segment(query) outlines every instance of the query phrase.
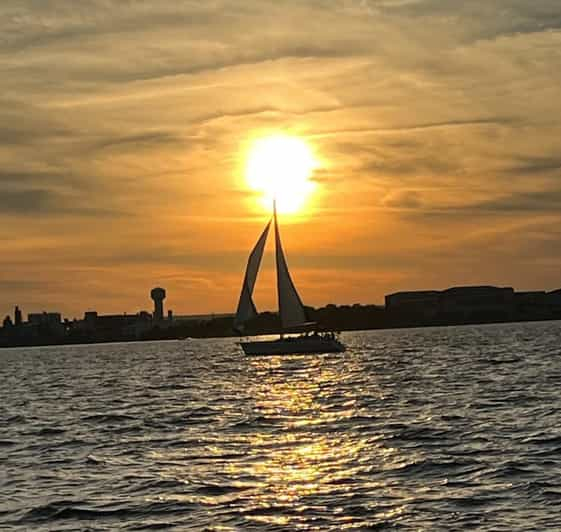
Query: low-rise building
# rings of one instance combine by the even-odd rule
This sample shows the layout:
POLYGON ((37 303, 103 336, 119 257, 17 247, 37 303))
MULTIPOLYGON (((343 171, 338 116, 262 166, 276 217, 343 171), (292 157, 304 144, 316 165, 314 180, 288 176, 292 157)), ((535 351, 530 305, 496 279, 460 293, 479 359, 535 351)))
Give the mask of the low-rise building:
POLYGON ((450 288, 441 292, 439 299, 439 311, 444 314, 448 315, 461 316, 468 318, 477 314, 493 315, 507 317, 514 312, 514 289, 510 287, 478 286, 462 286, 450 288))
POLYGON ((46 334, 54 336, 63 336, 65 332, 64 326, 62 319, 61 314, 57 312, 44 312, 40 313, 32 313, 28 314, 27 326, 37 331, 33 334, 46 334))
POLYGON ((417 317, 425 319, 431 319, 435 318, 446 321, 452 319, 463 321, 481 318, 488 319, 507 319, 513 315, 515 311, 513 287, 476 286, 459 286, 440 291, 422 291, 400 292, 385 296, 386 310, 406 316, 417 317))
POLYGON ((390 311, 394 311, 406 314, 420 316, 427 318, 431 318, 435 316, 438 311, 440 292, 435 290, 429 291, 418 291, 398 292, 385 296, 386 309, 390 311))
POLYGON ((545 291, 525 291, 523 292, 515 292, 515 303, 516 311, 521 314, 530 314, 547 312, 548 308, 547 301, 547 295, 545 291))
POLYGON ((546 296, 547 304, 551 311, 555 313, 561 313, 561 289, 558 289, 547 293, 546 296))

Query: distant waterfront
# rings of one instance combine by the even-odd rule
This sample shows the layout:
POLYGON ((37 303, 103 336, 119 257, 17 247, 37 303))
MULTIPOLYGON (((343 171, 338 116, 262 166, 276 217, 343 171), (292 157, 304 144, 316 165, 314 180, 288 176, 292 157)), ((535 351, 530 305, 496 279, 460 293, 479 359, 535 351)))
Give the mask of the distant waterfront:
MULTIPOLYGON (((371 305, 328 305, 319 309, 306 307, 309 320, 317 323, 317 329, 324 330, 343 331, 455 325, 561 320, 561 289, 553 291, 517 292, 509 287, 474 286, 470 287, 456 287, 441 291, 426 291, 400 292, 386 296, 385 306, 371 305)), ((157 299, 154 314, 143 311, 136 314, 103 316, 93 312, 87 312, 83 320, 63 321, 59 313, 30 314, 28 322, 23 322, 21 310, 16 307, 14 322, 4 319, 4 326, 0 331, 0 347, 164 340, 169 339, 227 337, 236 335, 233 330, 233 317, 227 314, 176 318, 170 311, 164 318, 162 300, 157 299)), ((278 314, 270 312, 263 312, 247 324, 245 335, 274 334, 280 330, 278 314)), ((162 288, 152 290, 152 296, 166 295, 162 288)))

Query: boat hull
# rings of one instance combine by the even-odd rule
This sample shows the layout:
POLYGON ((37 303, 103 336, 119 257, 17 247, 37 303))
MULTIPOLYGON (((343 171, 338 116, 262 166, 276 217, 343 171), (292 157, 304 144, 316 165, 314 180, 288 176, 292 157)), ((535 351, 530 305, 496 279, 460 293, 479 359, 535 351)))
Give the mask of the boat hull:
POLYGON ((299 337, 297 338, 289 338, 266 341, 262 341, 240 342, 240 345, 246 355, 274 355, 297 354, 309 354, 336 353, 345 351, 345 346, 337 340, 331 338, 299 337))

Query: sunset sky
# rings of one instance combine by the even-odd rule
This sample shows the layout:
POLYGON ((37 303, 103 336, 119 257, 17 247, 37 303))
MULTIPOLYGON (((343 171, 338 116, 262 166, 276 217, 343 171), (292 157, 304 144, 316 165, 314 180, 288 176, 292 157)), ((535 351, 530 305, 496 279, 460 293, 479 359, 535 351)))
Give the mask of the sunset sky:
MULTIPOLYGON (((520 290, 561 288, 561 3, 557 0, 215 0, 2 0, 0 7, 0 295, 0 314, 11 313, 16 303, 25 311, 58 311, 71 318, 93 308, 105 314, 150 309, 149 290, 159 284, 167 289, 166 305, 178 313, 234 312, 248 254, 270 216, 245 179, 246 156, 253 140, 280 132, 305 139, 319 162, 312 178, 317 187, 298 214, 281 216, 282 236, 293 278, 306 304, 382 303, 387 292, 471 284, 511 285, 520 290)), ((254 295, 259 309, 275 309, 274 278, 270 251, 254 295)))

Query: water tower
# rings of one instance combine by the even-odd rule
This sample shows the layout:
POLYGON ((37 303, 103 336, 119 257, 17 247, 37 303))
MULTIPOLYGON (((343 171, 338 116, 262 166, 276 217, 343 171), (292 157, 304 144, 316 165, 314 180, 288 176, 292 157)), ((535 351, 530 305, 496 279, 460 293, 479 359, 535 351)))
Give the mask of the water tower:
POLYGON ((166 291, 162 288, 158 287, 152 289, 150 294, 152 299, 154 302, 154 312, 153 316, 154 320, 163 320, 164 312, 163 306, 163 302, 166 296, 166 291))

